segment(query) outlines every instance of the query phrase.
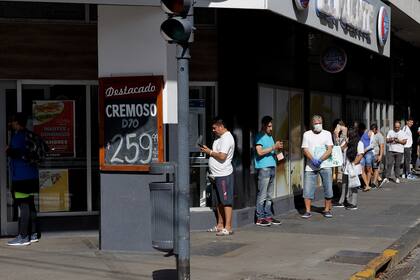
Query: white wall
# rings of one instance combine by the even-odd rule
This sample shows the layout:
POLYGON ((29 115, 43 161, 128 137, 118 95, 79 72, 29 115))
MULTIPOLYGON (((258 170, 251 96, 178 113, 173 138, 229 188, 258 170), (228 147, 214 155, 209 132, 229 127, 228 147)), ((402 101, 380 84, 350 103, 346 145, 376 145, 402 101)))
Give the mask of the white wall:
POLYGON ((163 107, 164 123, 175 123, 177 119, 176 63, 174 46, 169 46, 161 36, 160 31, 160 26, 166 17, 160 7, 134 6, 112 6, 100 5, 98 8, 98 67, 99 77, 126 76, 157 75, 163 75, 165 80, 165 88, 163 100, 163 107))

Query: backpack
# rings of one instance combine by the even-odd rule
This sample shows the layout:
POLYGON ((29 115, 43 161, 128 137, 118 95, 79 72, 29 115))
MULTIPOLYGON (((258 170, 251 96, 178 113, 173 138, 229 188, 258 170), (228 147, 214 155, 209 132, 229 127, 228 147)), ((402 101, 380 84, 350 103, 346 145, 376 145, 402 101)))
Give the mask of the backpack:
POLYGON ((24 158, 27 161, 32 165, 37 166, 45 160, 46 156, 46 155, 49 151, 49 147, 41 137, 32 131, 26 130, 25 135, 25 140, 26 152, 24 158))

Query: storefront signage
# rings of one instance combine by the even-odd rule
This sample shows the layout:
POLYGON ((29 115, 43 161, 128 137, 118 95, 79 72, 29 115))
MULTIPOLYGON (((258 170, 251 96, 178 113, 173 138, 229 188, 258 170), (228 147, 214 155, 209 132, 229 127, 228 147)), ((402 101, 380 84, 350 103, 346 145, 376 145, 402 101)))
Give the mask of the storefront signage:
POLYGON ((33 131, 42 137, 49 147, 48 157, 75 157, 75 105, 73 100, 35 100, 33 103, 33 131))
POLYGON ((389 35, 390 25, 390 20, 389 16, 385 7, 381 7, 379 11, 378 18, 378 32, 377 30, 379 45, 383 48, 386 43, 389 35))
POLYGON ((69 180, 69 173, 68 169, 39 169, 39 204, 40 212, 56 212, 69 211, 70 207, 69 180))
POLYGON ((365 0, 317 0, 316 5, 316 9, 318 17, 323 18, 331 22, 335 23, 339 22, 343 29, 363 36, 368 39, 373 32, 374 24, 374 15, 375 7, 365 0))
POLYGON ((296 7, 300 10, 304 10, 308 8, 310 0, 295 0, 296 7))
POLYGON ((326 48, 325 52, 321 55, 320 61, 320 64, 323 70, 329 73, 338 73, 342 71, 345 67, 347 62, 347 56, 346 52, 342 49, 337 47, 331 47, 327 49, 326 48))
POLYGON ((100 129, 101 133, 100 140, 100 168, 104 171, 149 171, 149 163, 163 161, 163 155, 162 101, 163 81, 163 76, 141 76, 139 77, 123 77, 103 78, 99 79, 100 109, 100 129))

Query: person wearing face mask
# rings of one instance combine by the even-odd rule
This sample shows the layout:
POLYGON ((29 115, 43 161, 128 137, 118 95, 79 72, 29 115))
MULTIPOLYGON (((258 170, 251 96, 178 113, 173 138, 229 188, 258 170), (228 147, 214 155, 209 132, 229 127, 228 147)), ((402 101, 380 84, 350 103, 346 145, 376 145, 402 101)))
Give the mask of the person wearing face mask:
POLYGON ((400 131, 401 125, 400 121, 395 121, 394 125, 394 129, 389 131, 386 138, 387 143, 389 148, 389 152, 387 154, 387 161, 386 178, 382 181, 382 185, 389 182, 391 175, 392 168, 394 168, 395 177, 395 181, 397 184, 401 182, 399 178, 401 173, 401 167, 400 167, 402 160, 404 152, 404 146, 407 142, 407 135, 401 129, 400 131))
POLYGON ((301 147, 306 158, 306 162, 303 191, 303 196, 305 204, 305 213, 300 217, 307 219, 311 217, 311 203, 314 198, 315 191, 317 186, 318 175, 321 176, 324 192, 325 206, 323 213, 324 217, 328 218, 332 218, 332 200, 333 196, 332 185, 332 168, 328 167, 324 169, 321 165, 323 161, 329 158, 332 152, 333 145, 331 132, 323 130, 322 121, 322 117, 318 115, 314 115, 312 118, 312 130, 309 130, 304 133, 301 147))

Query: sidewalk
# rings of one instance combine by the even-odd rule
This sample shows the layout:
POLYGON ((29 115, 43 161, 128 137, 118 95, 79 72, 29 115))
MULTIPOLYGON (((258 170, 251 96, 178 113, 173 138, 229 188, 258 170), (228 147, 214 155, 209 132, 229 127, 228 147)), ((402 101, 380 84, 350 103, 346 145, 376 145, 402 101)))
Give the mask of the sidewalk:
MULTIPOLYGON (((362 269, 366 263, 380 253, 408 230, 420 223, 420 181, 404 181, 400 184, 389 183, 381 189, 359 194, 359 210, 353 211, 334 208, 333 219, 327 219, 315 212, 310 220, 303 220, 296 211, 278 217, 283 221, 283 225, 264 228, 251 225, 238 229, 233 236, 217 238, 213 233, 195 232, 191 234, 192 245, 191 254, 191 279, 198 280, 216 279, 221 280, 266 280, 270 279, 307 280, 330 280, 347 279, 354 273, 362 269)), ((0 240, 0 279, 11 280, 32 279, 54 280, 127 279, 131 280, 150 279, 163 280, 176 278, 174 257, 164 257, 163 253, 138 254, 117 252, 103 252, 98 250, 97 233, 62 235, 46 233, 40 242, 27 247, 15 248, 5 245, 7 239, 0 240)), ((316 206, 322 205, 319 201, 316 206)))

